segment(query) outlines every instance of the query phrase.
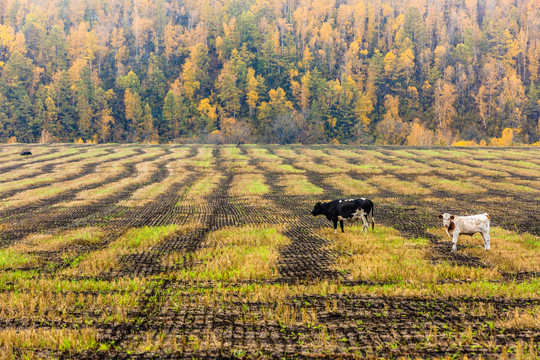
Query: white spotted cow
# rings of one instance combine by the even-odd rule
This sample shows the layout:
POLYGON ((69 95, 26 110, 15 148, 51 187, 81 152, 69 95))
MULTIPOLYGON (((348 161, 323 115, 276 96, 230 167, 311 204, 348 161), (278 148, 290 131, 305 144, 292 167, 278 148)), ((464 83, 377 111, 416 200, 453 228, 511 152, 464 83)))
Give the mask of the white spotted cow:
POLYGON ((487 213, 477 215, 465 216, 457 216, 447 213, 438 215, 443 221, 444 226, 448 235, 452 238, 453 242, 452 252, 456 252, 458 238, 460 234, 468 235, 472 236, 476 233, 480 233, 483 239, 485 248, 486 251, 490 249, 490 237, 489 233, 490 225, 490 219, 487 213))

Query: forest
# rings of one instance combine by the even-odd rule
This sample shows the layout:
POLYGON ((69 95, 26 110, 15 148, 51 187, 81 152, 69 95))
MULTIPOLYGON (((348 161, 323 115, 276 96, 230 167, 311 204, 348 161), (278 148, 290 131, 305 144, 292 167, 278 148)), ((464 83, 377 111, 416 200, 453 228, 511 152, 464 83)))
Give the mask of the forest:
POLYGON ((0 142, 187 143, 306 143, 432 145, 471 145, 538 144, 540 136, 540 1, 534 0, 49 0, 0 0, 0 142))

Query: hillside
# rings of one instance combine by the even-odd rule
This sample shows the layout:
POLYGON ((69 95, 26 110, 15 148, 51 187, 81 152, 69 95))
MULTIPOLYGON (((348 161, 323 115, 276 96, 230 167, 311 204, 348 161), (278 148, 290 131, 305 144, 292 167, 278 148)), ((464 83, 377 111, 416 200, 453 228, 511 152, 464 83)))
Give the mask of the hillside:
POLYGON ((0 142, 73 141, 79 139, 100 142, 169 142, 173 141, 313 143, 322 142, 426 145, 449 144, 459 140, 490 143, 506 129, 518 142, 531 143, 539 141, 539 115, 540 3, 535 0, 435 0, 431 1, 293 0, 177 0, 137 1, 4 0, 0 1, 0 142))

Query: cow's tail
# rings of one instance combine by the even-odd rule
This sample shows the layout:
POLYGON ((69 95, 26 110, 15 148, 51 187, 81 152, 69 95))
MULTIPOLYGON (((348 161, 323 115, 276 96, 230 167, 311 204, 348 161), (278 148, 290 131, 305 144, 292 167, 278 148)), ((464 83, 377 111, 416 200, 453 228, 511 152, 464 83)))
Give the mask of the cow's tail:
POLYGON ((374 230, 374 224, 375 226, 374 217, 374 204, 372 204, 371 215, 372 231, 374 230))

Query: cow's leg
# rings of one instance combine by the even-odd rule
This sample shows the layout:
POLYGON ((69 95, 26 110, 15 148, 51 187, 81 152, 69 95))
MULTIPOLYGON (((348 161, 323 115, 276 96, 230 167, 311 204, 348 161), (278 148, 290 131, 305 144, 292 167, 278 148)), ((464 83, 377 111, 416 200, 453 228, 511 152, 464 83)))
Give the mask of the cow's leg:
POLYGON ((485 231, 487 232, 481 232, 481 235, 484 241, 485 249, 486 251, 490 250, 490 239, 489 232, 485 231))
POLYGON ((364 230, 364 228, 367 234, 369 226, 367 219, 366 219, 364 211, 363 210, 361 214, 362 226, 362 233, 364 230))
POLYGON ((344 221, 342 220, 340 221, 340 225, 342 232, 343 234, 344 232, 344 221))
POLYGON ((335 230, 335 234, 337 234, 337 225, 338 221, 337 220, 333 220, 334 230, 335 230))
POLYGON ((453 234, 453 243, 452 252, 456 252, 457 248, 457 243, 459 235, 460 234, 456 231, 454 231, 453 234))

